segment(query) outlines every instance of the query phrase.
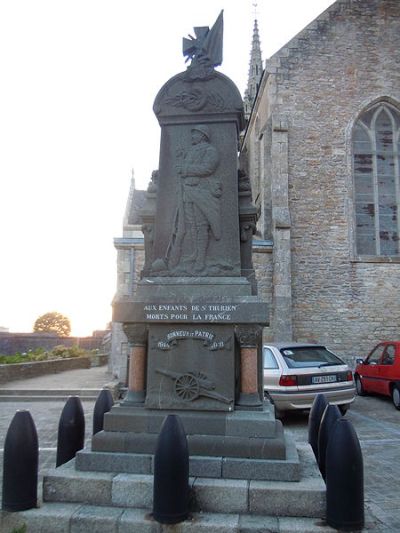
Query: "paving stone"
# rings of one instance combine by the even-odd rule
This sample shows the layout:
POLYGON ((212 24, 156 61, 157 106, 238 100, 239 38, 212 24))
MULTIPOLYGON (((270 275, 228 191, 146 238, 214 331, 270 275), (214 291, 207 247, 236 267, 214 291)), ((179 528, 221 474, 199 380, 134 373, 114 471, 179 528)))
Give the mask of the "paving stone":
POLYGON ((121 506, 142 508, 151 509, 153 500, 153 476, 147 475, 119 474, 113 479, 112 488, 112 502, 114 505, 121 506))
POLYGON ((242 515, 239 520, 239 529, 240 533, 279 533, 279 523, 277 517, 264 516, 260 516, 242 515))
POLYGON ((97 471, 106 472, 125 473, 148 474, 152 473, 152 455, 148 454, 111 453, 109 452, 100 452, 80 451, 76 457, 76 466, 77 470, 88 471, 97 471))
POLYGON ((73 502, 90 503, 100 505, 109 505, 111 502, 111 491, 112 481, 114 474, 91 472, 80 472, 66 468, 61 467, 50 471, 44 478, 43 485, 43 495, 44 501, 53 502, 73 502))
POLYGON ((34 509, 22 512, 21 517, 25 520, 28 525, 27 533, 70 533, 70 525, 72 516, 83 506, 79 504, 51 503, 53 504, 46 504, 44 508, 34 509))
POLYGON ((296 481, 300 480, 300 466, 298 462, 291 462, 280 460, 271 460, 265 461, 254 459, 223 458, 222 465, 222 478, 265 480, 273 480, 296 481))
POLYGON ((121 517, 124 510, 110 507, 88 506, 81 506, 71 518, 70 533, 118 533, 118 525, 120 517, 121 517))
POLYGON ((222 474, 222 457, 212 457, 194 456, 190 456, 189 459, 189 475, 195 477, 220 478, 222 474))
POLYGON ((304 480, 301 482, 276 482, 250 481, 249 496, 249 502, 250 512, 255 514, 277 516, 285 516, 324 517, 326 504, 325 490, 319 480, 304 480))
POLYGON ((161 529, 162 533, 239 533, 239 515, 233 514, 218 514, 208 513, 204 514, 198 513, 194 513, 190 519, 173 526, 163 525, 161 529))
POLYGON ((248 482, 243 480, 208 479, 198 478, 194 482, 193 489, 194 487, 195 509, 207 512, 225 512, 228 510, 232 513, 246 513, 248 510, 248 482))
POLYGON ((141 509, 126 509, 120 517, 118 529, 118 533, 161 533, 161 525, 152 518, 149 512, 141 509))
POLYGON ((322 520, 305 518, 300 517, 296 518, 290 517, 278 517, 279 527, 279 533, 321 533, 336 532, 337 530, 327 526, 326 522, 322 520))
POLYGON ((23 527, 25 523, 21 513, 13 513, 0 510, 0 532, 5 533, 10 533, 19 529, 23 527))

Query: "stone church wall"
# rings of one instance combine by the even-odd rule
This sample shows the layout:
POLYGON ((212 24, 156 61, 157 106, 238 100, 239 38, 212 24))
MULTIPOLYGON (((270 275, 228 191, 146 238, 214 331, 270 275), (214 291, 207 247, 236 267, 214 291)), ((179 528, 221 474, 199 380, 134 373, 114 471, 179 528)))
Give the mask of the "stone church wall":
MULTIPOLYGON (((274 129, 280 134, 287 128, 288 205, 290 216, 290 250, 285 257, 290 263, 293 336, 294 340, 321 342, 352 361, 355 356, 365 354, 381 339, 399 339, 400 319, 399 287, 400 275, 400 258, 385 262, 379 258, 374 262, 367 262, 355 256, 353 237, 353 190, 351 156, 351 137, 352 127, 360 112, 369 104, 383 97, 400 104, 400 3, 396 0, 339 0, 267 63, 268 76, 264 80, 247 140, 252 181, 260 180, 259 191, 265 190, 264 206, 286 179, 283 173, 280 182, 267 186, 270 179, 259 160, 260 143, 265 142, 264 167, 269 157, 272 162, 283 154, 274 154, 273 137, 269 132, 268 123, 286 123, 285 127, 274 129)), ((275 248, 278 244, 276 237, 276 217, 269 220, 275 248)))
MULTIPOLYGON (((272 255, 272 251, 271 247, 263 248, 257 245, 256 239, 253 243, 253 263, 256 275, 258 295, 261 300, 267 303, 270 310, 269 320, 271 316, 272 296, 272 278, 273 272, 272 255)), ((265 341, 271 340, 271 326, 264 328, 263 337, 265 341)))
MULTIPOLYGON (((140 278, 140 273, 143 268, 144 260, 144 247, 140 227, 135 227, 135 229, 124 227, 124 237, 121 239, 116 239, 116 246, 118 251, 117 260, 117 291, 115 296, 115 300, 130 297, 134 294, 137 282, 140 278), (131 242, 134 235, 138 242, 131 242)), ((121 382, 125 382, 127 378, 127 361, 129 350, 127 338, 122 328, 122 324, 116 322, 112 322, 112 338, 111 357, 109 363, 109 367, 113 375, 119 378, 121 382)))
MULTIPOLYGON (((400 276, 400 258, 365 260, 355 255, 351 142, 352 128, 363 108, 383 97, 400 106, 400 2, 396 0, 339 0, 268 61, 245 138, 243 151, 247 159, 254 200, 260 212, 256 238, 274 242, 270 247, 254 246, 253 257, 260 296, 271 306, 270 327, 265 329, 264 340, 293 340, 324 343, 352 363, 355 357, 364 355, 381 339, 399 339, 400 321, 400 305, 398 295, 400 276)), ((143 249, 138 245, 125 248, 120 249, 117 297, 131 294, 143 264, 143 249)), ((126 373, 127 342, 119 324, 113 324, 113 357, 115 372, 122 376, 126 373)))

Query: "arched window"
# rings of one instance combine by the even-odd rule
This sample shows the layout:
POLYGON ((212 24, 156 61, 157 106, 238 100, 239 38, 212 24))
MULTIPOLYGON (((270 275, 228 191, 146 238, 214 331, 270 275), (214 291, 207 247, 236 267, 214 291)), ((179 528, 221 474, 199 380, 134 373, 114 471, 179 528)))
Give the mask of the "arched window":
POLYGON ((400 131, 400 111, 387 102, 380 102, 367 109, 358 119, 353 130, 353 162, 356 233, 356 255, 371 256, 400 256, 399 244, 400 226, 399 216, 400 208, 400 179, 399 175, 400 131))

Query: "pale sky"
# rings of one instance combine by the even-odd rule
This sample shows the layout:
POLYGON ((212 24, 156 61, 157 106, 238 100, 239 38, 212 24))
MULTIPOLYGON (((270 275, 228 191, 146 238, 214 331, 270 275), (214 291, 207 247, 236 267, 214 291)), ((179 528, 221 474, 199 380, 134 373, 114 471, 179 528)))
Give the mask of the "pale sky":
MULTIPOLYGON (((137 188, 146 188, 152 170, 158 167, 159 127, 151 107, 157 92, 170 77, 186 69, 182 52, 182 37, 193 34, 193 26, 211 26, 224 8, 224 60, 220 70, 234 81, 243 95, 246 85, 254 17, 253 0, 149 0, 140 2, 136 0, 0 0, 0 192, 1 196, 0 223, 1 251, 0 274, 0 326, 15 332, 30 332, 37 317, 49 311, 57 311, 70 318, 73 335, 90 335, 94 329, 104 329, 111 318, 111 303, 116 287, 116 253, 112 238, 122 236, 122 222, 133 168, 137 188)), ((330 5, 333 0, 258 0, 258 18, 263 59, 270 57, 330 5)))

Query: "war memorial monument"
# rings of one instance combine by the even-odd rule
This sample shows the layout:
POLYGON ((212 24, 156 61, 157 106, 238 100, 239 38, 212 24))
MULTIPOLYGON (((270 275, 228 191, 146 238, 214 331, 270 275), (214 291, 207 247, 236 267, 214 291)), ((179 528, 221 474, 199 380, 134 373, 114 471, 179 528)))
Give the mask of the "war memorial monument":
POLYGON ((139 453, 147 446, 151 454, 162 421, 168 412, 179 413, 186 431, 191 455, 206 457, 268 459, 285 459, 285 446, 281 423, 274 420, 268 405, 264 406, 261 366, 262 327, 268 320, 268 307, 258 299, 251 261, 251 243, 256 221, 256 210, 252 204, 249 180, 239 167, 238 150, 239 134, 244 126, 242 98, 233 82, 214 68, 222 62, 222 12, 211 30, 207 27, 195 28, 195 38, 184 39, 183 52, 191 62, 186 71, 171 78, 160 90, 155 100, 154 110, 161 127, 160 166, 148 190, 147 201, 141 213, 145 240, 145 264, 134 299, 114 303, 114 320, 122 323, 131 347, 129 370, 129 389, 126 399, 107 416, 105 431, 93 439, 93 451, 139 453))
POLYGON ((222 12, 213 27, 195 27, 195 37, 183 40, 183 52, 190 63, 186 70, 168 80, 156 96, 154 110, 161 127, 160 167, 153 175, 141 213, 145 247, 145 263, 134 297, 114 301, 113 320, 122 323, 130 345, 128 390, 125 398, 104 415, 104 429, 93 436, 91 448, 80 450, 73 461, 46 474, 43 483, 43 508, 25 513, 29 524, 40 524, 38 531, 53 531, 54 517, 58 516, 59 531, 90 531, 141 532, 166 530, 201 532, 277 531, 277 517, 324 517, 325 488, 309 448, 299 451, 290 435, 286 434, 269 401, 264 398, 262 375, 262 329, 268 322, 269 309, 257 296, 257 286, 251 257, 257 214, 251 198, 250 181, 238 162, 239 134, 244 128, 243 104, 239 91, 231 80, 214 68, 222 63, 222 12), (192 518, 176 526, 159 525, 151 515, 155 449, 162 424, 168 414, 179 415, 188 443, 192 518))

